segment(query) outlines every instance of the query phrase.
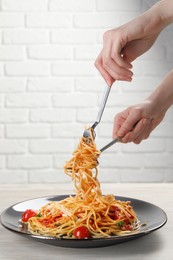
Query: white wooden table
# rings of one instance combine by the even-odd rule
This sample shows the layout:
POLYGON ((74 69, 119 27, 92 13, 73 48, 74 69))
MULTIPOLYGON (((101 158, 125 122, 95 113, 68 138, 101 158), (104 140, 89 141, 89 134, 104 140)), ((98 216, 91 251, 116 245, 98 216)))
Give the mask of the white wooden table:
MULTIPOLYGON (((165 226, 149 235, 124 243, 112 246, 99 248, 79 249, 64 248, 47 245, 22 237, 11 232, 0 225, 0 260, 18 260, 22 259, 37 260, 37 259, 44 260, 51 260, 55 259, 64 260, 74 260, 78 259, 83 260, 92 259, 96 260, 97 259, 142 260, 173 260, 173 190, 173 184, 102 184, 102 188, 103 194, 112 193, 116 195, 137 198, 153 203, 162 208, 166 213, 168 217, 168 221, 165 226)), ((50 195, 67 194, 72 193, 73 189, 72 185, 59 184, 57 185, 46 185, 0 185, 0 212, 15 203, 32 198, 50 195)))

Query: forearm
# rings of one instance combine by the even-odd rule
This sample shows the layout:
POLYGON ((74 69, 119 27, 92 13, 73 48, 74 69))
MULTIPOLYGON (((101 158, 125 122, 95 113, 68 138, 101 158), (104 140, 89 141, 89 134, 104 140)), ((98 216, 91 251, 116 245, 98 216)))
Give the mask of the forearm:
MULTIPOLYGON (((172 23, 173 23, 173 0, 160 0, 158 2, 145 12, 128 23, 133 23, 133 27, 136 26, 135 30, 133 30, 136 35, 139 29, 140 31, 142 27, 144 36, 151 33, 152 35, 160 33, 165 27, 172 23), (135 20, 135 24, 134 22, 135 20)), ((141 30, 140 33, 141 35, 141 30)))
POLYGON ((172 104, 173 106, 173 69, 163 80, 150 96, 147 99, 147 101, 151 101, 159 111, 165 113, 172 104))
POLYGON ((165 27, 173 22, 173 0, 162 0, 160 1, 154 5, 151 9, 153 12, 158 13, 160 17, 164 27, 165 27))

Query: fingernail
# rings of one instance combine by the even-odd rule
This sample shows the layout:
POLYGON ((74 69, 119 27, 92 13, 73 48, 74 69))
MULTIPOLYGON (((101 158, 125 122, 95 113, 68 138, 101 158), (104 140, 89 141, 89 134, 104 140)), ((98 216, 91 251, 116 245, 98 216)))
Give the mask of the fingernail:
POLYGON ((132 81, 132 78, 127 78, 127 81, 130 82, 132 81))
POLYGON ((112 84, 111 80, 107 79, 105 80, 108 86, 111 86, 112 84))
POLYGON ((125 130, 121 129, 123 130, 120 129, 117 134, 117 136, 121 137, 125 135, 125 130))

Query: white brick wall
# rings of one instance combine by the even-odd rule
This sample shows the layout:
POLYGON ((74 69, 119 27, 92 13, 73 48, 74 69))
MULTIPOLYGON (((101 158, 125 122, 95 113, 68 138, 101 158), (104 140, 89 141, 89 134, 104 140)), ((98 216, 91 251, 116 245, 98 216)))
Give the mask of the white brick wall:
MULTIPOLYGON (((94 62, 101 49, 103 32, 128 21, 147 9, 158 0, 131 0, 128 4, 126 0, 8 0, 0 0, 0 7, 0 183, 41 183, 68 182, 72 181, 63 172, 63 165, 70 157, 83 131, 84 126, 91 124, 95 119, 98 109, 98 104, 104 90, 105 83, 94 66, 94 62)), ((105 182, 173 182, 173 109, 171 108, 167 114, 165 120, 153 133, 149 139, 139 145, 129 144, 117 144, 101 155, 100 160, 100 181, 105 182)), ((102 121, 97 129, 97 144, 99 149, 111 140, 113 119, 114 115, 123 109, 145 98, 172 67, 173 61, 173 26, 171 25, 160 35, 154 47, 147 53, 134 62, 134 78, 133 83, 117 82, 112 89, 102 121)))

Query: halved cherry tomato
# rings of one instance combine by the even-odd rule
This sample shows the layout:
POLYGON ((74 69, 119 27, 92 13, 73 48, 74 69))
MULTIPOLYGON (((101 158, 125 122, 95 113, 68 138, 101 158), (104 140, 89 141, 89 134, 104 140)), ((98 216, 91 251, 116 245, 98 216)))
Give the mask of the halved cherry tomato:
POLYGON ((124 224, 122 228, 121 229, 121 230, 126 231, 132 231, 133 229, 132 225, 130 224, 124 224))
POLYGON ((120 215, 120 211, 121 212, 119 208, 117 207, 115 207, 114 217, 114 221, 115 220, 119 219, 120 215))
POLYGON ((74 237, 78 239, 87 239, 91 237, 91 235, 87 227, 83 226, 80 226, 74 230, 73 233, 74 237))
POLYGON ((37 215, 35 211, 31 209, 27 209, 22 215, 22 220, 23 222, 27 222, 30 218, 36 216, 37 215))

